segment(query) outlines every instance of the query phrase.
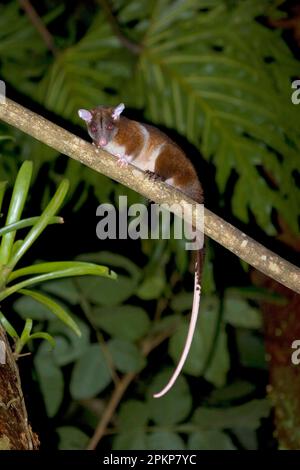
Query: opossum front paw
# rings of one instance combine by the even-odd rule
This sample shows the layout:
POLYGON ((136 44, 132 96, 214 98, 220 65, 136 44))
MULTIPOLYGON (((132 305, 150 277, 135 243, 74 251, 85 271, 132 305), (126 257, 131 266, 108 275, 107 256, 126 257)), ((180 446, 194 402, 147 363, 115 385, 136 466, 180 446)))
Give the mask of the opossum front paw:
POLYGON ((95 142, 92 142, 92 144, 95 148, 96 152, 99 153, 100 152, 100 148, 97 146, 95 142))
POLYGON ((145 173, 150 180, 155 181, 163 181, 163 179, 157 174, 156 173, 149 170, 146 170, 145 173))
POLYGON ((127 156, 116 155, 117 159, 117 165, 121 168, 128 166, 129 163, 126 157, 127 156))

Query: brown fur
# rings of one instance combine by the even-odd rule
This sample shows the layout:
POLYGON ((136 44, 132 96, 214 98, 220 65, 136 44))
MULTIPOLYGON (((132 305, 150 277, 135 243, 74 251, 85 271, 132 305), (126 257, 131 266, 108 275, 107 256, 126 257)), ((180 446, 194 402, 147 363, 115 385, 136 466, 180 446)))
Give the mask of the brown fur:
MULTIPOLYGON (((165 134, 155 127, 147 124, 142 124, 149 133, 149 139, 146 151, 151 155, 157 147, 161 146, 161 150, 156 160, 155 164, 154 173, 163 180, 173 178, 174 186, 199 203, 203 202, 203 192, 196 172, 192 164, 180 147, 165 134)), ((121 116, 116 120, 112 120, 113 107, 106 107, 102 106, 91 110, 93 117, 93 123, 104 123, 104 132, 106 124, 112 124, 114 128, 112 137, 115 143, 126 148, 126 155, 132 156, 132 162, 141 155, 145 142, 145 138, 140 128, 141 124, 125 117, 121 116)))
POLYGON ((203 202, 203 191, 196 172, 192 164, 183 151, 172 139, 158 129, 152 126, 143 124, 151 135, 151 149, 159 145, 164 144, 160 153, 156 161, 155 169, 155 173, 164 180, 170 178, 174 178, 174 186, 178 187, 184 193, 199 203, 203 202))
POLYGON ((120 145, 126 145, 126 154, 135 157, 139 155, 142 150, 144 143, 144 137, 137 122, 128 119, 124 117, 120 117, 118 124, 118 132, 115 138, 115 142, 120 145))

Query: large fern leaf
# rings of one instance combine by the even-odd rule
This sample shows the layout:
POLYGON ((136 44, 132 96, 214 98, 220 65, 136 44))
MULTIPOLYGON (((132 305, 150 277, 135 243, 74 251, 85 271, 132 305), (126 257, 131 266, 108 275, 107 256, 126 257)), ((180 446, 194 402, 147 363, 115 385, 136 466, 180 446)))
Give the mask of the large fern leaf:
POLYGON ((135 77, 138 85, 139 94, 130 95, 130 87, 126 90, 136 106, 145 106, 149 119, 176 129, 184 135, 200 149, 206 158, 212 158, 217 168, 217 182, 222 192, 225 188, 230 174, 234 169, 239 176, 234 192, 232 203, 234 214, 247 223, 249 219, 248 209, 252 210, 261 226, 269 233, 274 232, 270 216, 273 207, 285 216, 291 227, 297 230, 298 226, 297 220, 299 204, 299 196, 294 187, 293 171, 298 167, 300 143, 298 128, 299 112, 291 102, 290 78, 297 73, 298 66, 291 53, 278 34, 259 23, 255 18, 264 13, 264 2, 252 1, 237 2, 234 8, 227 8, 228 2, 203 2, 189 0, 185 1, 162 1, 152 2, 154 6, 143 39, 144 49, 136 66, 135 77), (270 186, 259 170, 262 165, 276 186, 270 186))

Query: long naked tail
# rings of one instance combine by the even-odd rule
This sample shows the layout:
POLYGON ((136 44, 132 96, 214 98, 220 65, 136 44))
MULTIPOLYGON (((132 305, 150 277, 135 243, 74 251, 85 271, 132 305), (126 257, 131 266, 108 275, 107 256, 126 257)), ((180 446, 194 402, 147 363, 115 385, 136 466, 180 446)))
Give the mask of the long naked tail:
POLYGON ((166 386, 159 392, 153 395, 154 398, 159 398, 166 394, 173 386, 181 372, 183 367, 185 363, 190 350, 196 326, 197 322, 200 304, 201 292, 201 284, 202 270, 204 258, 204 248, 197 251, 195 266, 194 290, 193 303, 191 317, 188 332, 183 350, 180 359, 174 372, 166 386))

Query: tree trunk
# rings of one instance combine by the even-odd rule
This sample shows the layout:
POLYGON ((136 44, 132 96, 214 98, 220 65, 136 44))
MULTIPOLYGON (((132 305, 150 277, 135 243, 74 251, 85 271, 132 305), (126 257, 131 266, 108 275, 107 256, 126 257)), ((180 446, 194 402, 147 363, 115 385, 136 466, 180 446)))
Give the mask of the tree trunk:
POLYGON ((300 340, 300 296, 285 287, 266 277, 255 270, 252 274, 252 278, 255 284, 264 287, 280 294, 287 299, 286 305, 278 305, 267 302, 262 302, 261 307, 264 319, 265 343, 269 366, 269 371, 270 383, 267 389, 269 396, 274 407, 275 431, 274 435, 277 439, 281 449, 296 450, 300 450, 300 365, 293 365, 291 358, 293 351, 292 347, 293 340, 300 340))
POLYGON ((33 433, 31 427, 28 422, 28 417, 22 391, 19 373, 17 365, 3 328, 0 325, 0 450, 33 450, 38 448, 39 442, 37 435, 33 433))

